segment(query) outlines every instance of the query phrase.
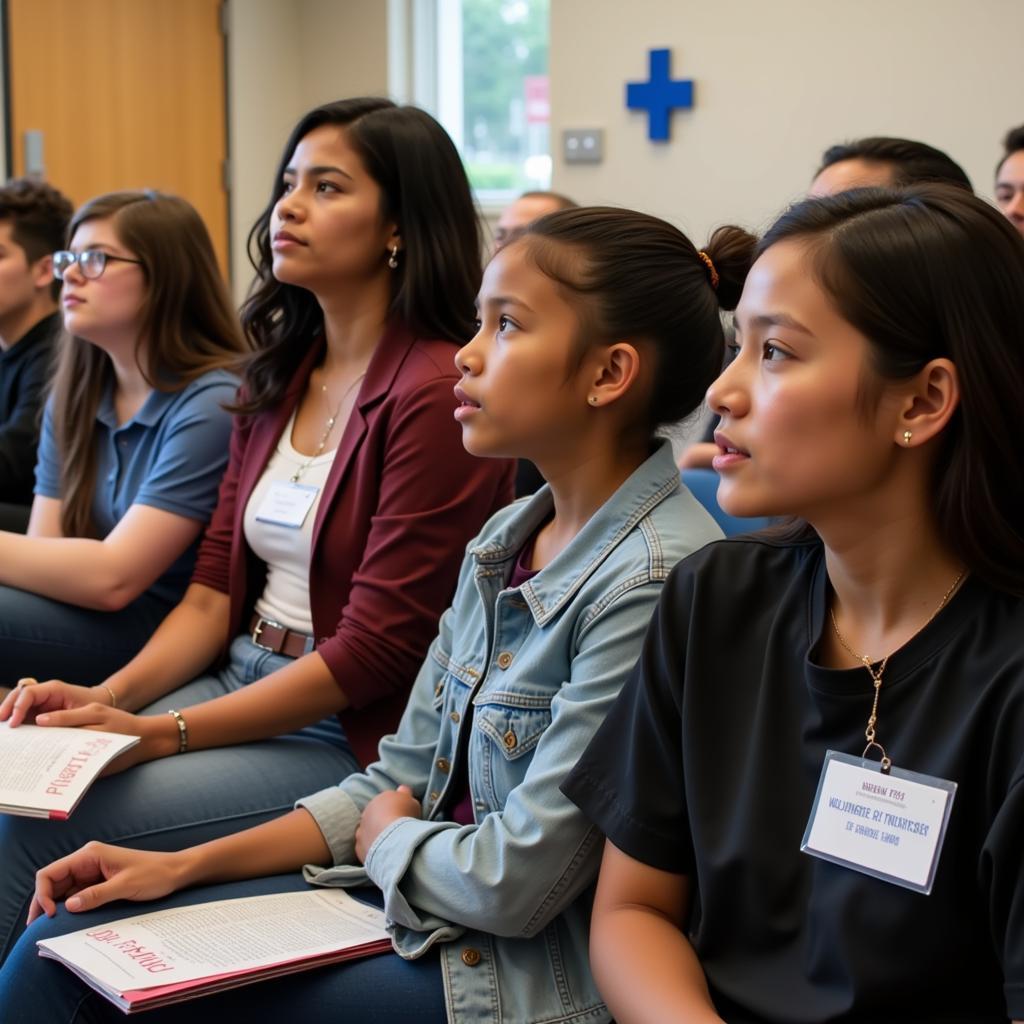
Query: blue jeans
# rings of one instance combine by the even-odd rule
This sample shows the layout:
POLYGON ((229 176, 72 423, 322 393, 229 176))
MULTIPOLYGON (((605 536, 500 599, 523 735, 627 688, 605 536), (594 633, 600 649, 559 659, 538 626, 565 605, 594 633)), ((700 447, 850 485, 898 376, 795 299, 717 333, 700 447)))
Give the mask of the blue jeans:
MULTIPOLYGON (((251 827, 290 811, 298 798, 336 784, 359 767, 335 716, 292 734, 256 743, 191 752, 137 766, 110 777, 97 780, 66 822, 0 815, 0 863, 4 882, 0 887, 0 963, 7 955, 23 929, 37 869, 95 840, 148 850, 177 850, 251 827)), ((186 707, 228 693, 289 664, 292 659, 260 649, 245 635, 232 643, 229 662, 218 675, 201 677, 154 703, 143 713, 163 713, 166 709, 186 707)))
MULTIPOLYGON (((439 955, 434 949, 418 960, 407 961, 392 952, 251 985, 145 1014, 145 1020, 156 1024, 183 1021, 193 1024, 233 1022, 330 1021, 383 1024, 441 1024, 447 1020, 439 955)), ((0 973, 0 1016, 5 1024, 93 1024, 124 1021, 124 1015, 60 964, 37 956, 35 941, 108 922, 143 912, 222 899, 308 889, 299 873, 211 886, 187 891, 151 904, 119 902, 88 913, 73 915, 61 909, 53 919, 40 919, 24 934, 0 973)), ((377 889, 357 890, 352 894, 381 907, 383 898, 377 889)))
POLYGON ((0 686, 14 686, 20 677, 31 676, 41 680, 56 678, 82 685, 95 685, 125 665, 145 644, 172 607, 167 602, 151 594, 145 593, 119 612, 103 612, 75 606, 12 587, 0 586, 0 686))

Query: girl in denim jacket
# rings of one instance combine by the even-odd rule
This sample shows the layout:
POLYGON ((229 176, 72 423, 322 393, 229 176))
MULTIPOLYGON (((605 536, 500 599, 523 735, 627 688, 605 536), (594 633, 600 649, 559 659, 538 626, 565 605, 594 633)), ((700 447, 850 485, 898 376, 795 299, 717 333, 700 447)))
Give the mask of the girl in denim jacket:
POLYGON ((68 910, 27 930, 0 975, 0 1000, 7 1021, 121 1019, 64 968, 35 957, 36 939, 124 916, 124 907, 95 909, 116 899, 153 900, 197 884, 208 887, 162 900, 168 906, 321 885, 355 887, 384 907, 398 956, 379 956, 207 998, 184 1010, 154 1011, 152 1019, 337 1019, 387 1021, 599 1022, 610 1019, 588 969, 588 918, 601 838, 558 787, 594 734, 633 664, 663 583, 674 563, 721 534, 680 482, 669 446, 653 432, 694 410, 722 362, 720 311, 737 301, 755 240, 736 228, 719 229, 702 252, 666 222, 630 211, 591 208, 559 212, 536 222, 490 262, 478 300, 479 332, 455 357, 462 374, 455 411, 467 450, 480 456, 528 458, 537 464, 550 485, 493 517, 468 549, 452 606, 445 614, 396 734, 381 741, 378 760, 364 772, 302 800, 293 812, 270 823, 176 853, 135 851, 93 843, 39 871, 31 917, 53 916, 61 899, 68 910))

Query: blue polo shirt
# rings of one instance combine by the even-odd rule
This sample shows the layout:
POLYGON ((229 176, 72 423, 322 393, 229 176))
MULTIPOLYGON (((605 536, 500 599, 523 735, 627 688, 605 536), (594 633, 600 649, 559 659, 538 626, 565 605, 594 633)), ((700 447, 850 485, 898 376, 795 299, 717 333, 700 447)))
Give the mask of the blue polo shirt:
MULTIPOLYGON (((91 515, 99 538, 105 537, 134 504, 143 504, 206 524, 216 504, 220 481, 227 464, 232 417, 222 406, 235 400, 238 378, 224 370, 212 370, 177 392, 153 390, 134 417, 118 426, 111 384, 100 402, 94 428, 97 459, 97 479, 91 515)), ((45 408, 38 453, 35 494, 60 500, 60 456, 53 431, 52 397, 45 408)), ((199 538, 147 591, 173 604, 179 601, 189 583, 199 538)))

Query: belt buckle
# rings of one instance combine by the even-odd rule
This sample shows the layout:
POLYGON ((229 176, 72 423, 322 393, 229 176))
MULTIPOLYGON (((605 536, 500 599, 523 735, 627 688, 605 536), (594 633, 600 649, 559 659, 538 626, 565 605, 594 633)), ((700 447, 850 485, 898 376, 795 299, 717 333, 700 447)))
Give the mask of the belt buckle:
POLYGON ((254 645, 262 649, 271 653, 279 653, 279 649, 269 645, 260 642, 259 638, 265 627, 276 628, 282 630, 282 633, 286 633, 287 629, 283 624, 266 618, 260 617, 255 628, 252 632, 251 639, 254 645))

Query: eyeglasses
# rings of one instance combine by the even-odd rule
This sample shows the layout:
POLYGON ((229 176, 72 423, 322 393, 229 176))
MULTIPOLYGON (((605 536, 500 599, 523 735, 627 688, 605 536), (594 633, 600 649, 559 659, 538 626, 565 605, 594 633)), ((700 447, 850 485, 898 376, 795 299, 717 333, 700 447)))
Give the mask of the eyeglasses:
POLYGON ((67 250, 58 251, 53 254, 53 275, 58 280, 63 281, 66 273, 73 265, 77 263, 82 276, 93 281, 101 277, 108 262, 117 261, 142 265, 142 261, 135 259, 113 255, 99 249, 88 249, 78 253, 67 250))

